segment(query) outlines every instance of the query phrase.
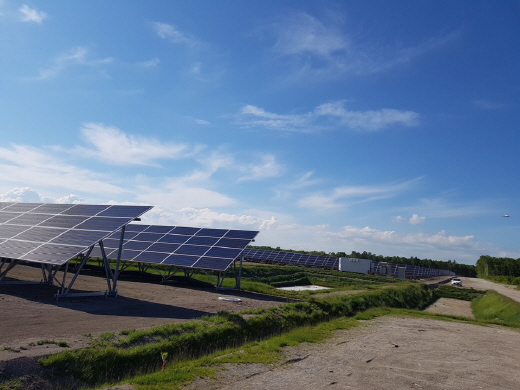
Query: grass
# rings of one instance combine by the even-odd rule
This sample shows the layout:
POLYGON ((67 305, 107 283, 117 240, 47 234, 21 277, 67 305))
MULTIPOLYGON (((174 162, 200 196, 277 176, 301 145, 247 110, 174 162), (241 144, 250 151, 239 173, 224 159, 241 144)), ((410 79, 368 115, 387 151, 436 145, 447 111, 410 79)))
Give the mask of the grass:
POLYGON ((485 294, 485 291, 477 290, 470 288, 464 288, 442 285, 435 290, 435 296, 438 298, 449 298, 462 300, 471 301, 475 298, 485 294))
MULTIPOLYGON (((332 289, 327 291, 332 292, 340 290, 366 290, 376 289, 388 284, 400 283, 396 279, 377 276, 334 271, 324 269, 277 265, 243 264, 241 276, 241 290, 284 297, 292 299, 304 299, 313 294, 327 292, 306 291, 288 291, 278 290, 277 287, 282 287, 309 284, 318 284, 332 289)), ((139 271, 136 265, 130 264, 120 276, 121 281, 126 277, 137 278, 142 282, 147 280, 155 283, 161 279, 153 268, 143 272, 139 271)), ((207 285, 215 285, 215 279, 202 272, 196 272, 188 279, 184 278, 184 274, 179 271, 170 274, 179 281, 183 280, 193 283, 201 283, 207 285)), ((89 260, 87 268, 92 272, 105 272, 96 260, 89 260)), ((224 280, 223 288, 235 287, 235 279, 230 275, 224 280)), ((160 271, 166 273, 170 272, 172 268, 163 268, 156 266, 160 271)))
POLYGON ((19 380, 15 379, 16 380, 11 380, 5 383, 0 383, 0 390, 25 390, 26 388, 19 380))
POLYGON ((270 338, 266 340, 246 343, 238 348, 219 351, 195 360, 178 361, 168 365, 165 371, 160 371, 155 373, 137 376, 126 382, 131 384, 139 390, 164 389, 176 389, 191 382, 198 377, 213 378, 224 363, 239 364, 257 363, 264 364, 275 364, 281 361, 283 357, 283 347, 292 346, 304 342, 316 343, 321 342, 332 335, 334 331, 341 329, 348 329, 361 324, 353 318, 342 317, 338 319, 312 326, 299 327, 281 335, 270 338))
POLYGON ((473 300, 471 306, 476 318, 480 320, 491 321, 495 323, 512 326, 520 327, 520 303, 502 295, 494 291, 489 291, 484 295, 473 300))
POLYGON ((69 347, 69 345, 64 341, 59 341, 53 340, 46 339, 42 340, 38 340, 36 344, 41 346, 42 345, 53 344, 63 348, 69 347))
MULTIPOLYGON (((302 326, 322 326, 329 321, 344 317, 348 317, 371 308, 383 306, 412 309, 421 309, 433 301, 433 293, 423 285, 411 283, 404 283, 382 290, 378 290, 356 295, 337 295, 321 299, 311 298, 307 301, 291 303, 277 307, 252 311, 254 315, 244 318, 241 314, 222 312, 217 315, 178 325, 168 325, 144 331, 132 332, 119 341, 120 345, 102 346, 76 351, 66 351, 40 360, 40 364, 57 372, 72 376, 90 385, 117 381, 127 377, 157 371, 162 365, 161 353, 166 352, 171 357, 169 365, 213 354, 218 351, 279 336, 302 326)), ((186 373, 175 373, 182 376, 186 373)))
POLYGON ((17 349, 13 347, 7 346, 6 347, 2 347, 3 350, 13 352, 19 353, 21 350, 22 349, 17 349))

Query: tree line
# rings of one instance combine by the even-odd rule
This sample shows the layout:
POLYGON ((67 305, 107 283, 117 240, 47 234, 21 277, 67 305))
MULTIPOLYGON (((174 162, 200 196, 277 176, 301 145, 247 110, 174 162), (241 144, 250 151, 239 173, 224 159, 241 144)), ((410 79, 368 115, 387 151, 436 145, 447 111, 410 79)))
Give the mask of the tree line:
POLYGON ((484 255, 477 260, 476 269, 478 277, 491 280, 501 281, 514 284, 520 284, 520 259, 506 258, 500 258, 484 255))
POLYGON ((352 251, 348 256, 345 252, 335 252, 313 251, 302 251, 281 249, 280 247, 273 248, 268 246, 253 246, 252 248, 275 251, 280 251, 332 257, 345 257, 365 259, 369 259, 375 262, 385 262, 399 264, 411 265, 428 268, 449 270, 460 276, 475 277, 477 276, 476 266, 472 265, 462 264, 458 263, 454 260, 443 261, 439 260, 421 259, 414 257, 385 256, 373 254, 365 251, 361 252, 352 251))

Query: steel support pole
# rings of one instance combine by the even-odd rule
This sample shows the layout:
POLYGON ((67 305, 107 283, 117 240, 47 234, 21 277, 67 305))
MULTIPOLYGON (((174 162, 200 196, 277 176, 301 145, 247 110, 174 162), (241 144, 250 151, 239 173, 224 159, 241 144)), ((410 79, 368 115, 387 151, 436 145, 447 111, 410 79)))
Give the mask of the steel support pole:
POLYGON ((100 250, 101 250, 106 277, 108 292, 108 294, 112 294, 112 286, 113 274, 108 261, 104 247, 103 242, 99 241, 100 250))
POLYGON ((116 267, 115 271, 113 275, 113 284, 112 282, 113 287, 113 291, 117 296, 117 284, 119 273, 120 262, 123 250, 124 237, 126 228, 126 225, 121 228, 121 234, 119 244, 118 253, 116 263, 116 267))
MULTIPOLYGON (((14 268, 18 263, 18 260, 11 260, 11 261, 4 271, 0 273, 0 281, 2 281, 10 270, 14 268)), ((3 262, 2 266, 3 268, 3 264, 4 264, 3 262)))

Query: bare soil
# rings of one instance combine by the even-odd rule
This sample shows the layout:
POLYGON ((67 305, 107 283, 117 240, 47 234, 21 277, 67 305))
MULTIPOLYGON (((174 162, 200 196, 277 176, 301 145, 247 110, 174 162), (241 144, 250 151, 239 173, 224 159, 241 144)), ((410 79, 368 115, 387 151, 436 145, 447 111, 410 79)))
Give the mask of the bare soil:
POLYGON ((185 389, 257 390, 280 389, 314 390, 319 389, 382 389, 391 390, 414 389, 459 389, 466 390, 485 389, 518 390, 520 382, 520 362, 517 358, 520 341, 520 330, 498 327, 490 327, 437 320, 387 316, 366 322, 364 327, 336 332, 335 336, 324 343, 316 344, 307 343, 283 349, 286 356, 285 363, 274 367, 259 365, 231 365, 215 380, 200 380, 185 389))
MULTIPOLYGON (((210 287, 197 287, 185 284, 160 284, 159 279, 130 281, 123 278, 118 281, 119 297, 106 299, 100 297, 53 299, 58 287, 46 285, 18 285, 0 284, 0 374, 2 370, 2 361, 24 357, 41 356, 69 349, 82 348, 88 346, 94 337, 106 332, 117 332, 130 329, 142 329, 173 322, 182 322, 208 315, 214 314, 221 310, 238 311, 254 308, 285 304, 285 299, 235 291, 218 291, 210 287), (64 348, 47 341, 65 341, 69 347, 64 348), (219 299, 220 297, 239 298, 239 302, 219 299)), ((107 289, 106 281, 103 277, 88 275, 80 275, 75 284, 76 291, 103 291, 107 289)), ((20 281, 40 281, 42 273, 40 269, 26 266, 17 266, 7 275, 12 279, 20 281)))

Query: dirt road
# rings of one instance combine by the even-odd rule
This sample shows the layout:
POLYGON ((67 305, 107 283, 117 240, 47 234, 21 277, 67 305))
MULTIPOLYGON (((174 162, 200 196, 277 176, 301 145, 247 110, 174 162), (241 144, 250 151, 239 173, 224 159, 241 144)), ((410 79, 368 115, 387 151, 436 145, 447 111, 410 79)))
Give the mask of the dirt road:
POLYGON ((188 389, 250 390, 283 389, 313 390, 320 389, 371 389, 400 390, 404 389, 449 390, 455 389, 466 390, 485 389, 518 390, 520 382, 520 361, 517 357, 520 343, 520 330, 498 327, 488 327, 427 319, 384 317, 369 321, 361 328, 337 332, 334 337, 321 344, 302 344, 296 347, 285 348, 286 361, 303 358, 295 363, 285 364, 271 370, 261 365, 230 366, 219 380, 199 381, 188 389))

